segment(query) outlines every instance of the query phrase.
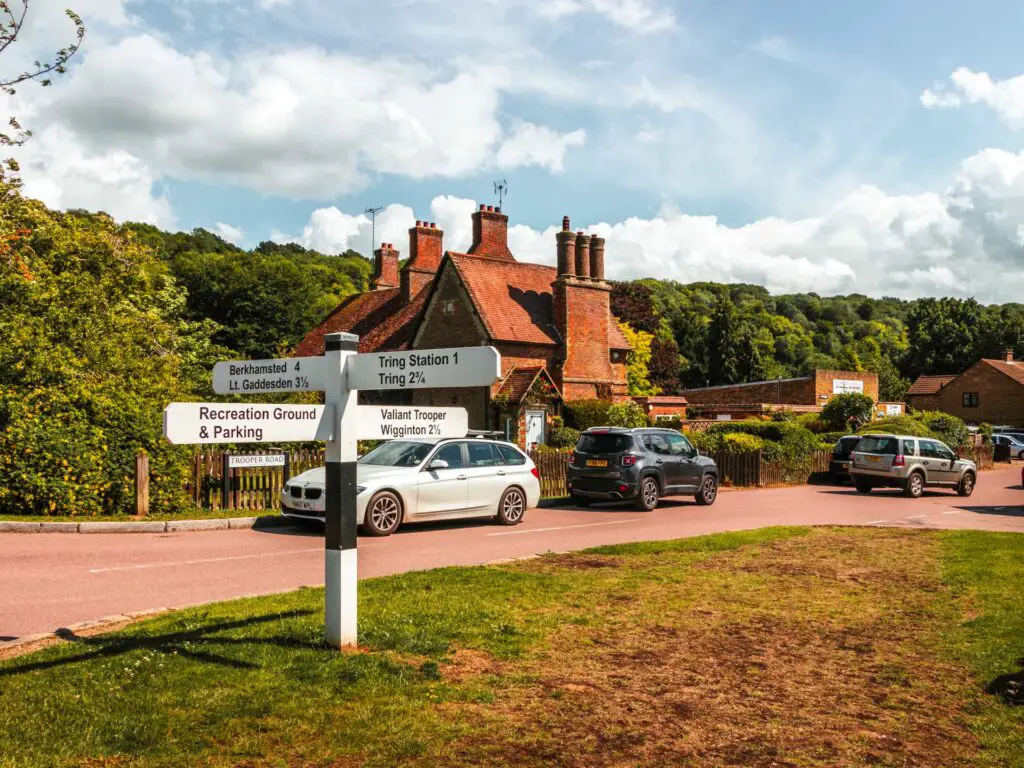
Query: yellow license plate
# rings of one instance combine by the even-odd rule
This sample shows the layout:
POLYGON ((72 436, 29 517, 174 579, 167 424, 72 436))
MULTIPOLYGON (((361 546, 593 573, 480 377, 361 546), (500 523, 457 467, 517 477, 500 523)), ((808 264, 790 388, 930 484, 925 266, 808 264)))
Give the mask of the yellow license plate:
POLYGON ((608 460, 598 460, 592 459, 586 461, 586 466, 591 467, 608 467, 608 460))
POLYGON ((874 455, 869 455, 866 457, 869 462, 877 463, 881 461, 881 457, 874 455))

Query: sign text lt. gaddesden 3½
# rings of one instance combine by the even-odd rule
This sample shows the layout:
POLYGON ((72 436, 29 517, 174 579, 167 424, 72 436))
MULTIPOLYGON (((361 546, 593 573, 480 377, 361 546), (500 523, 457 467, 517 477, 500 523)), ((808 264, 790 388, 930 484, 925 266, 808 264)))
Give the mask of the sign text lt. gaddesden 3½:
MULTIPOLYGON (((204 405, 199 407, 199 417, 201 421, 315 421, 319 418, 316 408, 304 409, 284 409, 280 407, 261 407, 257 406, 235 407, 215 407, 204 405)), ((258 426, 242 425, 225 426, 220 424, 200 425, 199 436, 205 439, 209 437, 212 430, 212 437, 228 441, 240 439, 248 439, 263 440, 263 428, 258 426)))

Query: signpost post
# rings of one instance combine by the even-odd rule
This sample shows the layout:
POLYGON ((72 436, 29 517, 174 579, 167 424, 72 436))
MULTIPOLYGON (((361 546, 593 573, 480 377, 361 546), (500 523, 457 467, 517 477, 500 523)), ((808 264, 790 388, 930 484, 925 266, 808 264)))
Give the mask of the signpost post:
MULTIPOLYGON (((232 443, 267 443, 325 441, 325 640, 334 647, 355 646, 357 639, 357 439, 441 438, 465 436, 469 430, 466 409, 429 406, 357 406, 358 390, 390 390, 489 386, 501 378, 500 354, 492 347, 478 347, 358 354, 358 336, 346 333, 326 334, 324 356, 271 360, 223 362, 214 366, 214 390, 221 394, 324 391, 325 405, 222 403, 172 403, 164 410, 164 436, 173 444, 232 443)), ((252 462, 281 462, 279 456, 239 458, 238 465, 225 460, 225 478, 230 467, 252 462)))

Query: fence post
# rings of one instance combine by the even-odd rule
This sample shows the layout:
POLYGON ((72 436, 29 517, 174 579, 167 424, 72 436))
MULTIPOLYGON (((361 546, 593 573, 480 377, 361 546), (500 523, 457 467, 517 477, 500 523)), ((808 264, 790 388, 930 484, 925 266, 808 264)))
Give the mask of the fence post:
POLYGON ((137 516, 144 516, 148 515, 149 509, 149 467, 148 454, 141 452, 136 456, 135 465, 135 476, 134 480, 135 492, 135 498, 134 511, 137 516))
POLYGON ((231 485, 230 480, 229 452, 222 452, 222 490, 221 509, 229 509, 230 495, 230 489, 231 485))
POLYGON ((286 450, 284 452, 283 479, 283 483, 286 484, 290 478, 290 451, 286 450))

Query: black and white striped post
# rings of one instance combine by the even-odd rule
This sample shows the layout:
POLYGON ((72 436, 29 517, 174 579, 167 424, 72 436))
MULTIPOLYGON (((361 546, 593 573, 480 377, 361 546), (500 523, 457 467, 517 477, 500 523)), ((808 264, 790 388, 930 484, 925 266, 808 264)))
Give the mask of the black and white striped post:
POLYGON ((358 352, 358 336, 347 333, 325 334, 325 355, 329 384, 325 392, 325 405, 333 409, 331 439, 327 442, 325 458, 325 639, 328 644, 338 648, 355 646, 357 642, 357 511, 356 507, 357 485, 357 392, 348 388, 346 365, 347 359, 358 352))

